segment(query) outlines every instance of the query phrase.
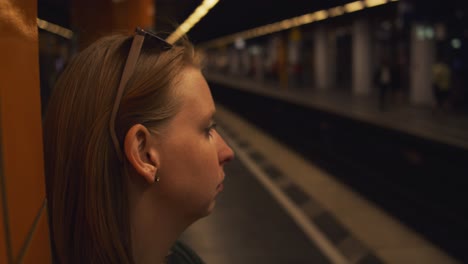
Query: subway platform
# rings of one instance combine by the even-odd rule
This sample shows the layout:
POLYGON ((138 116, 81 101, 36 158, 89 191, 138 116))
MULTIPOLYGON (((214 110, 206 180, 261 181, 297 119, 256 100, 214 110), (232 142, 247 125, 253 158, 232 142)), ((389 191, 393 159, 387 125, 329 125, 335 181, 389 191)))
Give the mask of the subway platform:
POLYGON ((226 166, 225 188, 212 215, 196 223, 185 232, 181 239, 194 248, 207 263, 373 263, 462 263, 445 251, 351 188, 288 146, 280 142, 264 131, 223 106, 217 105, 217 120, 220 126, 219 130, 236 154, 236 160, 226 166))
MULTIPOLYGON (((226 182, 224 191, 217 201, 217 206, 212 215, 196 223, 183 234, 182 239, 196 250, 207 263, 435 263, 463 263, 464 260, 441 247, 419 231, 407 224, 377 203, 353 188, 331 170, 327 170, 275 136, 267 129, 222 105, 217 105, 217 120, 220 126, 220 132, 236 153, 236 160, 226 167, 226 182)), ((371 123, 387 130, 395 130, 427 140, 466 151, 468 147, 468 121, 464 116, 433 115, 430 110, 406 106, 395 108, 380 112, 376 103, 364 98, 351 98, 343 94, 321 93, 309 93, 299 90, 286 92, 276 87, 262 86, 251 80, 231 79, 216 74, 205 74, 212 85, 222 85, 272 98, 276 97, 282 100, 336 114, 358 122, 371 123)), ((380 192, 382 186, 370 184, 374 192, 380 192)), ((418 154, 409 153, 407 159, 418 160, 418 154)), ((272 116, 278 112, 272 108, 272 116)), ((289 137, 294 137, 294 133, 289 132, 289 137)), ((463 251, 463 244, 457 252, 463 251)))

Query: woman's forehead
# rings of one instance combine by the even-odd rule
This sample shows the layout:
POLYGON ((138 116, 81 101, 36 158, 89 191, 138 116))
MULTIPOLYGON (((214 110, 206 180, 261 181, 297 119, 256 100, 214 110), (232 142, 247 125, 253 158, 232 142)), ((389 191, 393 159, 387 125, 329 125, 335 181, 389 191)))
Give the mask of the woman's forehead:
POLYGON ((196 68, 190 67, 183 70, 179 79, 175 86, 178 96, 180 96, 182 101, 182 108, 184 108, 188 111, 210 117, 211 118, 215 111, 215 107, 209 87, 207 83, 200 70, 196 68))

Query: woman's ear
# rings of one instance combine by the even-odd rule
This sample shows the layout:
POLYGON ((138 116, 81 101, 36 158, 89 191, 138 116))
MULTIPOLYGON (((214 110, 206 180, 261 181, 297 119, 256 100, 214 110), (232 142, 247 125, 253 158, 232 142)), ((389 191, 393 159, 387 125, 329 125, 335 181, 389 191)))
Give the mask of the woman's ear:
POLYGON ((136 124, 129 129, 124 140, 124 153, 126 158, 133 167, 139 176, 141 176, 149 183, 154 183, 158 177, 156 176, 159 164, 159 159, 154 138, 146 127, 140 124, 136 124))

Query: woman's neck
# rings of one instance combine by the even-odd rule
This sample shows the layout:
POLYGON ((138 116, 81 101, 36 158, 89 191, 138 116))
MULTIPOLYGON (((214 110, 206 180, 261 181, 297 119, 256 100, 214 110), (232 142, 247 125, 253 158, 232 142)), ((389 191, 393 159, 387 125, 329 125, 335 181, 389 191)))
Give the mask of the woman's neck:
POLYGON ((176 231, 160 222, 154 222, 154 224, 164 228, 139 228, 135 227, 132 237, 133 243, 133 253, 136 264, 156 264, 165 263, 165 259, 173 245, 182 231, 176 231))
POLYGON ((133 201, 131 201, 131 231, 133 254, 136 264, 156 264, 163 263, 171 248, 180 235, 187 227, 190 221, 184 221, 168 208, 158 204, 150 193, 142 193, 137 196, 133 196, 133 201))

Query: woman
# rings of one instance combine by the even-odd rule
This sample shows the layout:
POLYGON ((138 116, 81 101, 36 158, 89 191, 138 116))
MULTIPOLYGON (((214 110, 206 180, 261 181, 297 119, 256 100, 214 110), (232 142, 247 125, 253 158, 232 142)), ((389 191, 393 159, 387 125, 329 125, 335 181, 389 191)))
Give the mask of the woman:
POLYGON ((216 196, 222 191, 224 178, 223 165, 233 158, 233 153, 215 129, 213 118, 215 107, 207 84, 201 73, 192 46, 184 39, 181 44, 171 45, 156 36, 138 28, 134 37, 110 36, 97 41, 75 57, 60 76, 49 104, 44 125, 44 136, 48 200, 55 262, 61 263, 126 263, 145 264, 165 263, 167 259, 182 258, 192 252, 179 244, 173 247, 179 235, 193 222, 209 214, 214 207, 216 196), (169 254, 171 248, 180 254, 169 254))

